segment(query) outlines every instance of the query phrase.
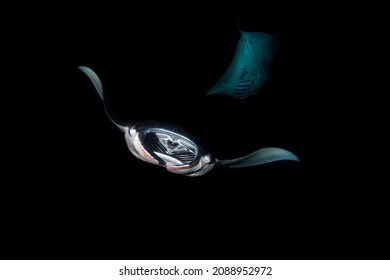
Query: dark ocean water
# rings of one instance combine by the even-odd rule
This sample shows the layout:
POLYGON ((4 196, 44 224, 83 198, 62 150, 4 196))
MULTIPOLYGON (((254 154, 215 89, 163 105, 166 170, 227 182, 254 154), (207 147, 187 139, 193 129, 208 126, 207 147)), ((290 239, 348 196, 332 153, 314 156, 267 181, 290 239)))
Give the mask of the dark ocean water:
MULTIPOLYGON (((371 105, 358 92, 367 92, 359 62, 362 47, 360 31, 352 30, 341 11, 330 25, 314 20, 315 33, 306 25, 296 25, 297 30, 287 24, 277 27, 284 34, 270 82, 251 103, 242 104, 223 99, 207 100, 203 95, 219 78, 229 64, 239 37, 237 17, 225 15, 160 14, 156 17, 133 8, 97 6, 92 8, 80 4, 72 7, 61 6, 51 7, 50 13, 33 6, 34 10, 11 8, 13 16, 5 21, 0 34, 2 71, 3 155, 1 196, 3 246, 0 254, 3 259, 206 259, 365 259, 388 258, 383 252, 389 245, 384 227, 385 206, 379 177, 384 167, 375 161, 367 144, 360 136, 372 133, 371 119, 367 115, 371 105), (76 67, 85 64, 99 73, 114 110, 119 117, 127 121, 154 119, 173 122, 207 139, 214 152, 223 157, 251 152, 255 147, 276 146, 291 150, 301 158, 301 163, 285 162, 243 169, 216 169, 197 179, 169 173, 163 168, 144 163, 132 156, 126 146, 123 135, 106 117, 101 101, 86 77, 76 67)), ((250 22, 256 27, 261 26, 252 15, 250 22)))

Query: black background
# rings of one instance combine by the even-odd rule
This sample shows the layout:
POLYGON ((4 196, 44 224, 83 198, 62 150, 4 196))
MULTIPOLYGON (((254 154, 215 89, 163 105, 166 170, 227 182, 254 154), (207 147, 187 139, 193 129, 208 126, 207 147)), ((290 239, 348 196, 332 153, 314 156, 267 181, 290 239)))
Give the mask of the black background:
POLYGON ((263 26, 266 31, 280 31, 283 35, 271 82, 251 104, 238 104, 223 100, 204 104, 196 99, 215 83, 229 63, 239 36, 236 17, 219 12, 205 14, 189 9, 179 13, 110 5, 39 6, 35 5, 2 9, 1 52, 2 140, 1 241, 0 257, 4 259, 172 259, 369 259, 388 258, 389 244, 385 227, 387 212, 380 176, 385 168, 377 162, 376 145, 381 146, 375 137, 371 111, 372 68, 367 67, 373 58, 367 53, 372 41, 363 40, 373 30, 346 10, 319 7, 306 14, 299 7, 287 17, 275 10, 243 17, 249 26, 263 26), (299 164, 286 162, 245 169, 216 169, 202 177, 187 178, 137 160, 128 151, 122 134, 107 118, 100 100, 87 78, 76 68, 84 64, 98 72, 110 96, 113 108, 122 119, 135 120, 164 118, 194 129, 212 142, 213 151, 228 156, 230 149, 241 153, 252 151, 252 147, 279 146, 295 152, 303 161, 299 164))

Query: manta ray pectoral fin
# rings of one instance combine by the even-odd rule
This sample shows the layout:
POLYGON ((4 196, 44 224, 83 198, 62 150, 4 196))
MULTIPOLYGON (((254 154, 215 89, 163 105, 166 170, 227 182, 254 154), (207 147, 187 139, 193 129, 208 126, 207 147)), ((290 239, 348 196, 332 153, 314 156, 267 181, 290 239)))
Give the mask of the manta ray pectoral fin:
POLYGON ((284 149, 272 147, 266 147, 251 153, 246 156, 240 158, 227 160, 219 160, 217 161, 219 165, 234 168, 247 167, 265 164, 277 161, 287 160, 300 162, 299 158, 294 154, 284 149))
POLYGON ((127 126, 120 124, 119 121, 114 120, 113 116, 112 115, 109 111, 105 103, 103 92, 103 87, 100 79, 96 73, 91 69, 89 67, 83 66, 79 66, 78 69, 79 69, 85 74, 86 74, 91 81, 97 91, 103 102, 104 108, 108 117, 121 131, 126 132, 127 126))
POLYGON ((272 61, 278 48, 278 37, 279 36, 261 32, 241 32, 241 37, 237 44, 236 50, 232 60, 225 73, 213 88, 212 87, 206 95, 226 95, 242 101, 257 93, 269 79, 269 69, 272 61))
POLYGON ((98 93, 102 100, 104 100, 103 95, 103 89, 101 81, 96 73, 91 69, 85 66, 79 66, 78 69, 79 69, 88 76, 98 93))

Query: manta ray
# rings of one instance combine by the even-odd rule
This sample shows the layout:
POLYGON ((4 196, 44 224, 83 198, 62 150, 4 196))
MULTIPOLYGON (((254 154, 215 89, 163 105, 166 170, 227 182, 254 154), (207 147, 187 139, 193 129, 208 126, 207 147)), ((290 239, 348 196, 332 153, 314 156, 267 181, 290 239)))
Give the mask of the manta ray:
MULTIPOLYGON (((278 161, 294 161, 299 162, 299 158, 290 151, 277 147, 261 147, 251 153, 237 158, 227 159, 216 158, 183 129, 171 124, 165 124, 157 120, 140 121, 132 123, 125 123, 116 119, 105 101, 102 83, 98 75, 90 68, 86 66, 77 67, 89 78, 103 102, 104 108, 109 118, 124 134, 126 143, 131 153, 137 158, 143 161, 166 168, 169 172, 189 176, 200 176, 206 174, 215 167, 240 168, 255 166, 278 161)), ((242 102, 257 94, 263 86, 269 79, 269 69, 278 46, 278 39, 276 35, 260 32, 248 32, 240 31, 240 35, 233 58, 226 71, 219 80, 205 95, 225 95, 242 102)))

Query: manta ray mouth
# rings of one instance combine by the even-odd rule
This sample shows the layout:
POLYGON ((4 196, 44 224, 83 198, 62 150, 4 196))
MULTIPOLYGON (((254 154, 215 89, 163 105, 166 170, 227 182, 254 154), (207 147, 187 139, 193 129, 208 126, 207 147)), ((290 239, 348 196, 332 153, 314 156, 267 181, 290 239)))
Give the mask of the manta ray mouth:
POLYGON ((185 165, 193 163, 197 159, 198 153, 198 148, 196 144, 188 138, 174 132, 167 130, 159 128, 152 128, 145 131, 143 141, 146 150, 148 150, 158 160, 161 165, 185 165))

